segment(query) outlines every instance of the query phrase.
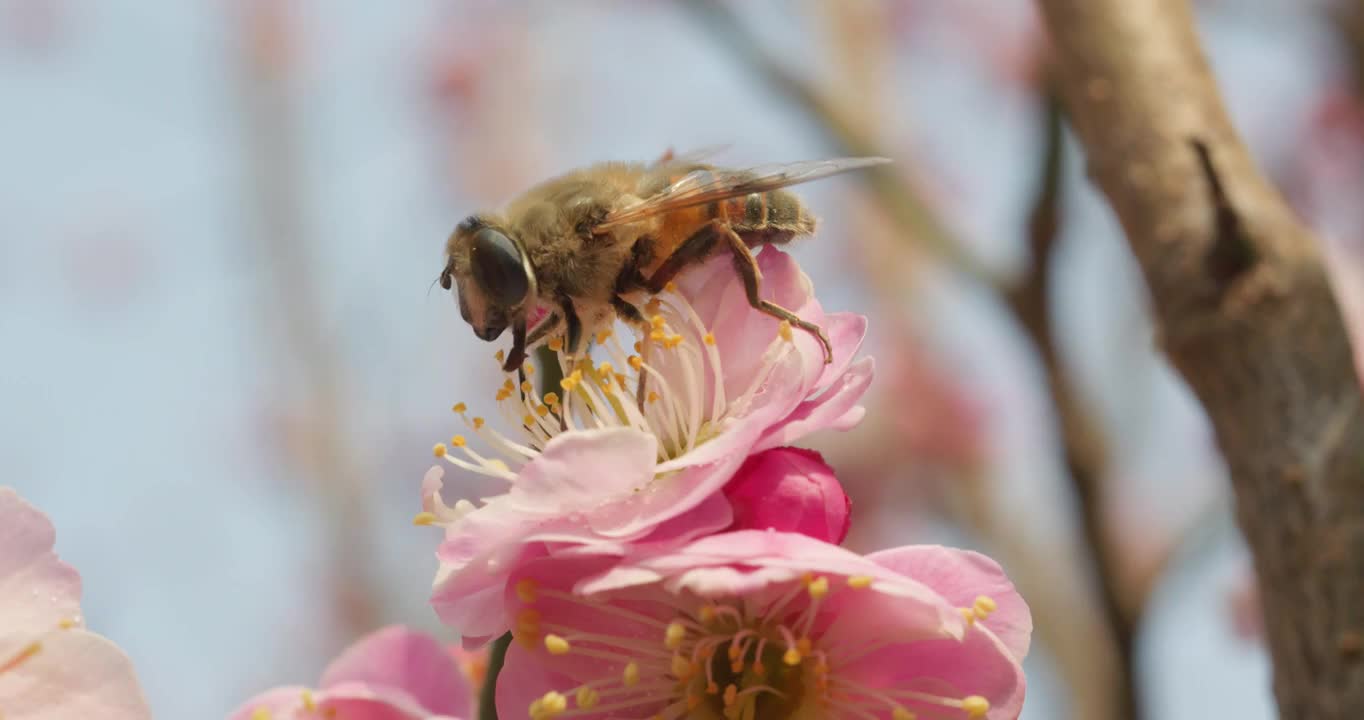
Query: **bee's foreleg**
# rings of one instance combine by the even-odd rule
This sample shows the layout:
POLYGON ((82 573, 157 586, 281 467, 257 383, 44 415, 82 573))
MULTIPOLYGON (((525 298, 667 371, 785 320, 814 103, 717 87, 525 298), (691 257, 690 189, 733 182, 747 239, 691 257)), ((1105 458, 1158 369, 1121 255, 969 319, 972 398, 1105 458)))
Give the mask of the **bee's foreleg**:
POLYGON ((515 319, 512 326, 513 334, 513 345, 503 365, 503 371, 508 372, 519 369, 526 358, 526 318, 522 316, 515 319))
POLYGON ((640 310, 633 304, 618 295, 611 298, 610 303, 619 318, 626 323, 639 327, 645 325, 647 322, 640 310))
POLYGON ((770 301, 762 299, 760 292, 761 276, 757 262, 744 240, 727 224, 717 220, 712 225, 720 235, 724 237, 733 256, 733 264, 743 283, 750 306, 759 311, 781 320, 787 321, 816 337, 823 347, 826 364, 832 362, 832 346, 823 328, 801 318, 794 313, 770 301))
POLYGON ((583 326, 571 298, 565 296, 559 299, 561 313, 566 325, 566 350, 570 356, 575 356, 579 353, 583 332, 583 326))
POLYGON ((531 332, 527 339, 526 343, 527 347, 534 347, 560 326, 562 322, 562 316, 557 312, 552 312, 544 321, 531 332))

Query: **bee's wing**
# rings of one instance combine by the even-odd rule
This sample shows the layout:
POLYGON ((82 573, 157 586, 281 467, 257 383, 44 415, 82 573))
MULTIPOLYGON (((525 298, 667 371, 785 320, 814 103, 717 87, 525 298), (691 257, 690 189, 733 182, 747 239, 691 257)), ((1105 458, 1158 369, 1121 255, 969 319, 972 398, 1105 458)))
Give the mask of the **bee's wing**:
POLYGON ((654 195, 609 213, 603 221, 595 226, 593 231, 599 233, 616 226, 636 222, 657 215, 681 209, 754 193, 761 193, 858 169, 890 162, 887 158, 869 157, 808 161, 738 170, 710 169, 696 169, 679 178, 654 195))
POLYGON ((656 168, 666 165, 676 165, 699 164, 729 149, 731 145, 723 144, 699 147, 689 151, 678 153, 671 147, 660 157, 656 160, 652 167, 656 168))

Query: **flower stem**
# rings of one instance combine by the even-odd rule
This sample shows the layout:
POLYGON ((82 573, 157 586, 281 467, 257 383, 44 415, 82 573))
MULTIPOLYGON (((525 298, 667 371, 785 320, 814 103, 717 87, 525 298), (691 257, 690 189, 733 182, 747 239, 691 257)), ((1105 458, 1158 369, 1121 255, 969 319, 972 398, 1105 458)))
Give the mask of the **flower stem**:
POLYGON ((494 641, 490 648, 487 670, 483 686, 480 691, 478 710, 479 720, 497 720, 498 716, 495 701, 496 682, 504 663, 506 651, 513 637, 509 631, 494 641))

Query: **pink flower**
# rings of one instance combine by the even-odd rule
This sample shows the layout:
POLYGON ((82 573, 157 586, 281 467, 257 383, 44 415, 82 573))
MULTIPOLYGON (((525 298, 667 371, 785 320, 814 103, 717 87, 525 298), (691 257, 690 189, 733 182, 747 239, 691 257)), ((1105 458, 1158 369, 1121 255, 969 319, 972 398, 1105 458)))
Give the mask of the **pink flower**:
POLYGON ((344 651, 324 672, 318 689, 295 686, 279 687, 260 694, 240 707, 230 716, 230 720, 285 720, 333 717, 339 720, 446 720, 471 717, 474 692, 455 658, 433 638, 400 626, 391 626, 365 636, 344 651))
POLYGON ((516 618, 515 637, 496 689, 499 715, 512 718, 528 711, 532 720, 547 720, 570 710, 578 718, 680 717, 921 718, 1017 718, 1024 700, 1025 681, 1020 664, 1028 649, 1032 623, 1027 607, 996 563, 978 554, 936 546, 910 546, 864 556, 798 534, 748 530, 712 536, 671 552, 612 561, 603 558, 545 559, 525 564, 511 577, 505 598, 516 618))
POLYGON ((501 632, 510 625, 500 599, 506 577, 518 564, 553 551, 623 552, 634 543, 679 543, 729 527, 734 517, 720 491, 750 455, 788 444, 817 429, 847 429, 860 420, 864 410, 857 404, 872 378, 872 360, 853 361, 865 332, 865 317, 823 313, 807 278, 788 255, 770 246, 759 255, 765 296, 825 328, 833 345, 834 362, 827 364, 816 339, 749 308, 729 257, 718 257, 682 275, 678 283, 643 306, 652 326, 630 352, 610 330, 594 337, 602 362, 589 359, 568 371, 560 393, 536 394, 533 366, 520 384, 509 377, 496 395, 505 416, 518 425, 519 438, 506 437, 479 417, 469 417, 463 402, 454 408, 486 450, 476 452, 463 434, 436 448, 437 456, 464 470, 506 480, 510 489, 477 507, 465 500, 449 507, 440 496, 442 473, 434 468, 423 484, 424 511, 416 522, 446 527, 432 603, 441 618, 475 641, 501 632))
POLYGON ((817 452, 800 448, 784 447, 767 450, 749 458, 723 490, 733 509, 734 523, 731 529, 771 529, 787 532, 796 532, 835 544, 841 543, 848 533, 851 513, 851 503, 832 471, 817 452))
POLYGON ((7 720, 67 720, 73 718, 99 718, 103 720, 133 720, 152 717, 129 658, 114 643, 84 629, 80 607, 81 582, 78 573, 54 554, 55 530, 47 517, 8 488, 0 488, 0 715, 7 720))

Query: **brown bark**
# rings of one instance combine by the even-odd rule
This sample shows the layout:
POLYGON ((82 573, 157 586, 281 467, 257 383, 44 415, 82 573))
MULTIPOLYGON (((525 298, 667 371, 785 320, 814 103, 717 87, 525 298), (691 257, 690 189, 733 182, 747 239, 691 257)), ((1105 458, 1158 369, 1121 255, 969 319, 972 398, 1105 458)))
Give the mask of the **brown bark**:
POLYGON ((1198 43, 1186 0, 1039 0, 1057 52, 1057 71, 1068 114, 1086 149, 1090 173, 1115 210, 1150 288, 1165 351, 1206 408, 1231 474, 1241 527, 1253 551, 1265 610, 1267 637, 1275 668, 1274 688, 1283 718, 1339 719, 1364 717, 1364 663, 1360 655, 1364 627, 1364 412, 1344 324, 1327 282, 1314 238, 1257 170, 1229 120, 1198 43))

